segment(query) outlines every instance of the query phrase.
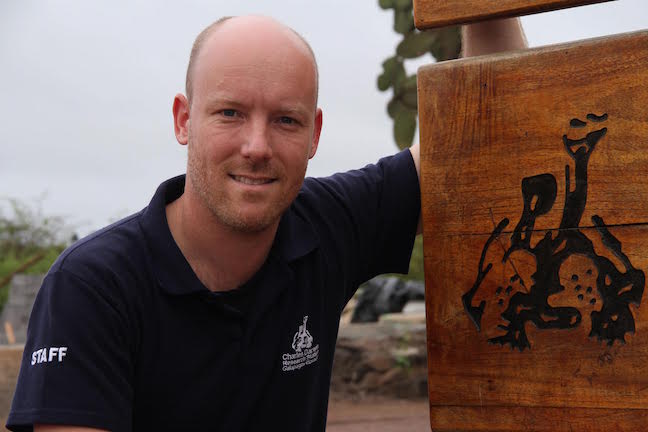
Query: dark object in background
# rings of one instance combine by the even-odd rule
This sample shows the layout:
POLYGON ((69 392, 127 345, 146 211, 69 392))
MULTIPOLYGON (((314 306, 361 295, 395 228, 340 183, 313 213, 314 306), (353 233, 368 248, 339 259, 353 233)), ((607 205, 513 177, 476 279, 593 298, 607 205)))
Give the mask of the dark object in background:
POLYGON ((380 315, 387 313, 394 313, 401 312, 408 301, 417 300, 424 300, 424 283, 416 281, 404 281, 396 277, 389 277, 379 276, 370 280, 364 284, 356 306, 351 319, 351 323, 374 322, 378 321, 380 315))

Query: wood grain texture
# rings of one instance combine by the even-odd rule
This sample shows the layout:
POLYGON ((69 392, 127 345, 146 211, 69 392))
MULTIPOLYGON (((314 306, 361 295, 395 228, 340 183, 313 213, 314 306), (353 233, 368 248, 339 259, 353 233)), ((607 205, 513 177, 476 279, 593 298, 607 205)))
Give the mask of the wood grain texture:
POLYGON ((590 4, 606 2, 611 0, 413 0, 415 26, 420 29, 426 29, 450 25, 463 24, 497 18, 518 16, 590 4))
POLYGON ((648 31, 508 54, 446 62, 419 69, 419 115, 421 120, 422 190, 428 338, 429 392, 433 430, 563 430, 604 431, 619 423, 617 430, 644 430, 648 407, 648 303, 645 283, 648 265, 648 31))
POLYGON ((540 432, 576 432, 611 431, 617 432, 632 431, 644 431, 648 420, 648 410, 618 410, 596 409, 531 408, 523 407, 497 407, 486 409, 474 407, 433 407, 431 417, 435 427, 431 430, 438 432, 486 431, 511 432, 527 431, 540 432))

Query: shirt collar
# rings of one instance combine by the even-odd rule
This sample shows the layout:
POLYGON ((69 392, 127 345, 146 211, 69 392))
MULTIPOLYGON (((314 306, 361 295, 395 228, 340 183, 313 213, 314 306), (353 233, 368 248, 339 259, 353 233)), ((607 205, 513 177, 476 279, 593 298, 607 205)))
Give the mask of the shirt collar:
MULTIPOLYGON (((180 197, 184 191, 185 175, 181 175, 170 179, 162 183, 156 191, 150 203, 143 211, 140 219, 140 223, 144 232, 149 246, 153 266, 157 279, 163 290, 170 294, 180 295, 208 291, 198 278, 175 242, 171 234, 166 216, 165 206, 180 197)), ((284 263, 288 264, 305 256, 318 246, 319 240, 311 225, 295 209, 295 202, 289 209, 283 214, 270 252, 271 256, 284 263)))

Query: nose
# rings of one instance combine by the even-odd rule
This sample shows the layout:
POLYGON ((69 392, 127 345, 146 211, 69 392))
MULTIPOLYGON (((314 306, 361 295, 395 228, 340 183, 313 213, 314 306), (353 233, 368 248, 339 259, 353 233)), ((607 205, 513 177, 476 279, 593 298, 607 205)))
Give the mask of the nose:
POLYGON ((247 133, 244 143, 241 149, 241 153, 244 157, 254 161, 269 160, 272 156, 272 149, 269 134, 269 129, 267 125, 264 121, 259 120, 249 122, 247 133))

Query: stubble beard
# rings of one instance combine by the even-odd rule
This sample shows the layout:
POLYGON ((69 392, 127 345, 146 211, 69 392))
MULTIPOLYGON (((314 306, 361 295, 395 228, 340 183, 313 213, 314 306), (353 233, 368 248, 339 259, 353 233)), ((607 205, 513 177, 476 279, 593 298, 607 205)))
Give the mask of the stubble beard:
MULTIPOLYGON (((188 151, 187 176, 192 189, 218 223, 236 232, 248 234, 253 234, 261 232, 277 224, 285 210, 289 207, 296 196, 301 186, 301 180, 298 185, 293 185, 288 194, 280 197, 259 214, 246 214, 243 209, 231 200, 223 190, 213 184, 222 177, 217 168, 210 167, 206 158, 196 154, 196 149, 190 143, 188 151)), ((303 180, 306 169, 301 177, 303 180)))

